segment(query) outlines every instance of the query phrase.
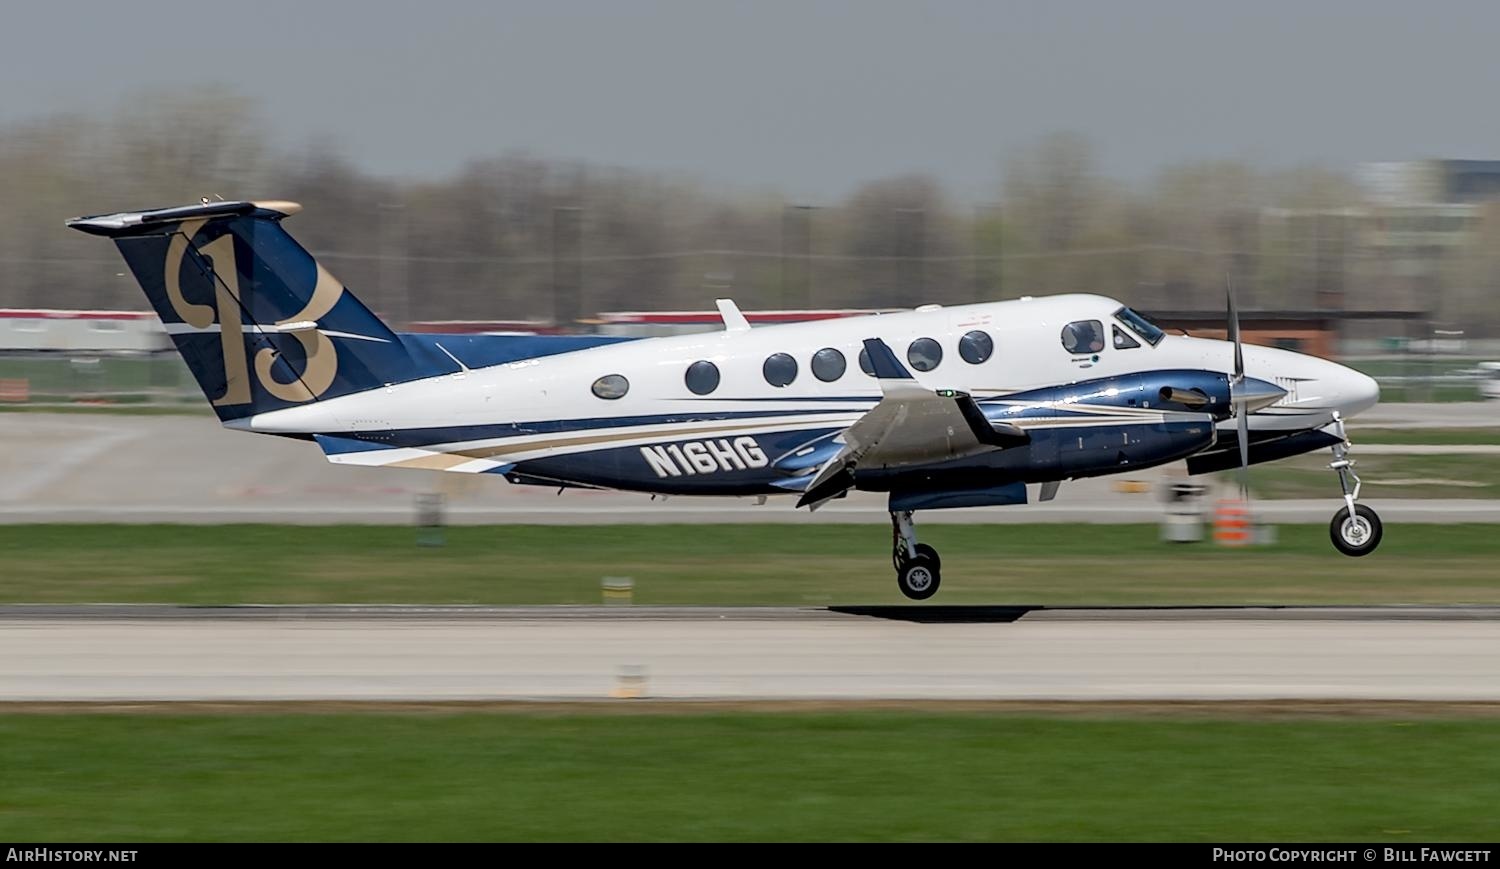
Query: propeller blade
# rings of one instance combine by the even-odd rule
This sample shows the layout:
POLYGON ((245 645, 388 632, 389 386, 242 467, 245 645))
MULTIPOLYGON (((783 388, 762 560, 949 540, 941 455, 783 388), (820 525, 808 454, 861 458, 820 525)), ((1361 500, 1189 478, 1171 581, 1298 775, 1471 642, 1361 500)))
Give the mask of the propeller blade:
POLYGON ((1248 511, 1249 502, 1248 471, 1249 462, 1248 427, 1248 410, 1242 406, 1237 408, 1237 433, 1240 457, 1240 467, 1239 478, 1241 494, 1241 500, 1245 502, 1248 511))
POLYGON ((1249 510, 1248 468, 1249 464, 1248 423, 1249 408, 1245 386, 1245 372, 1238 314, 1234 290, 1230 274, 1226 271, 1227 324, 1229 340, 1233 342, 1234 352, 1234 367, 1230 389, 1231 402, 1237 421, 1237 435, 1240 457, 1239 480, 1241 499, 1249 510))
POLYGON ((1245 374, 1237 308, 1231 277, 1226 271, 1226 286, 1228 325, 1228 336, 1234 347, 1234 377, 1236 383, 1242 382, 1245 374))

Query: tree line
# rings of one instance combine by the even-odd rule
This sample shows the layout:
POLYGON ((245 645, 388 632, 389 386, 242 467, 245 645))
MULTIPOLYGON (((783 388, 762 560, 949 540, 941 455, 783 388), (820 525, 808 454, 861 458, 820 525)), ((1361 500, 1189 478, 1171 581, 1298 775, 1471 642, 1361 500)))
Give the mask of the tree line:
POLYGON ((1368 245, 1361 192, 1346 173, 1316 166, 1264 171, 1237 161, 1209 161, 1171 167, 1148 182, 1128 185, 1103 175, 1092 143, 1072 133, 1049 134, 1006 161, 1000 188, 956 197, 920 173, 868 181, 839 202, 792 202, 770 194, 711 190, 680 177, 506 153, 474 160, 444 179, 406 180, 376 176, 357 167, 326 141, 277 147, 253 98, 210 87, 190 92, 142 94, 113 117, 52 116, 0 127, 0 307, 139 308, 145 304, 112 249, 63 228, 63 219, 85 213, 181 204, 209 195, 233 199, 292 199, 307 207, 289 228, 369 305, 397 322, 446 319, 585 321, 599 311, 711 309, 714 297, 733 296, 743 309, 907 307, 928 302, 949 304, 1069 291, 1106 293, 1148 310, 1212 310, 1220 307, 1225 274, 1233 275, 1245 308, 1426 310, 1482 334, 1500 325, 1493 289, 1500 281, 1500 219, 1484 219, 1464 243, 1420 252, 1417 265, 1368 245))

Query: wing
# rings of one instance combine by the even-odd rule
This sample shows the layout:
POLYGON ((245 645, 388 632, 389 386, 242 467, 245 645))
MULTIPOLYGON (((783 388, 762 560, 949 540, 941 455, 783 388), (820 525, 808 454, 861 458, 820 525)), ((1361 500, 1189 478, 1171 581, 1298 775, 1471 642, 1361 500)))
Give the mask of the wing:
POLYGON ((797 506, 816 507, 852 488, 854 468, 885 468, 935 463, 1029 443, 1029 435, 1011 424, 989 421, 969 394, 952 390, 934 390, 921 386, 881 339, 868 339, 863 342, 884 395, 879 403, 842 433, 843 449, 823 466, 804 490, 797 506))

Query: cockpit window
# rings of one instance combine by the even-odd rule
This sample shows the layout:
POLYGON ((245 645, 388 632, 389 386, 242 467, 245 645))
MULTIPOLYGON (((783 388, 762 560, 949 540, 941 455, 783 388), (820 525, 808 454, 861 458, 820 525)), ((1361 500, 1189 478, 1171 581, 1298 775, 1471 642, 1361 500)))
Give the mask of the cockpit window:
POLYGON ((1111 325, 1112 331, 1113 345, 1115 349, 1130 349, 1140 347, 1140 343, 1125 330, 1118 325, 1111 325))
POLYGON ((1154 347, 1159 343, 1164 335, 1163 330, 1157 326, 1147 317, 1127 307, 1122 307, 1114 313, 1115 317, 1124 323, 1154 347))
POLYGON ((1064 327, 1061 334, 1062 345, 1070 354, 1089 354, 1101 352, 1104 348, 1103 325, 1099 320, 1074 321, 1064 327))

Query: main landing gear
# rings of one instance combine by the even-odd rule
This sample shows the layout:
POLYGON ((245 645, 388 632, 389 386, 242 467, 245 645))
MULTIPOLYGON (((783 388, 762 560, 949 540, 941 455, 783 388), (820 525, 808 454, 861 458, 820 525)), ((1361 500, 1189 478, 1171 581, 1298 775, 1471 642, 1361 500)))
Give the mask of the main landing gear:
POLYGON ((893 535, 893 562, 897 575, 898 585, 905 596, 914 600, 926 600, 936 593, 940 585, 940 557, 932 546, 917 542, 911 511, 891 512, 893 535))
POLYGON ((1330 535, 1333 545, 1343 554, 1355 557, 1365 555, 1375 550, 1381 541, 1383 531, 1381 521, 1375 511, 1367 506, 1355 503, 1360 491, 1360 478, 1353 472, 1354 461, 1348 458, 1350 444, 1345 433, 1343 420, 1335 415, 1333 426, 1340 441, 1332 446, 1333 461, 1328 466, 1338 474, 1345 504, 1334 516, 1330 524, 1330 535))

